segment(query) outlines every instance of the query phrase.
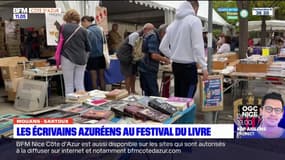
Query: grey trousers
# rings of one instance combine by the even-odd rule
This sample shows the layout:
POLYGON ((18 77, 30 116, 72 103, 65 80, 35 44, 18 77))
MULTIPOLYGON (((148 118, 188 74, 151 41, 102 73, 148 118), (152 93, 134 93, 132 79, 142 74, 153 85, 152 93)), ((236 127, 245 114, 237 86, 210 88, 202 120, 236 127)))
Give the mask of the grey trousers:
POLYGON ((73 63, 69 60, 63 56, 61 56, 61 66, 63 73, 65 89, 65 95, 72 93, 74 93, 74 88, 77 91, 85 90, 84 85, 84 76, 86 65, 78 65, 73 63))

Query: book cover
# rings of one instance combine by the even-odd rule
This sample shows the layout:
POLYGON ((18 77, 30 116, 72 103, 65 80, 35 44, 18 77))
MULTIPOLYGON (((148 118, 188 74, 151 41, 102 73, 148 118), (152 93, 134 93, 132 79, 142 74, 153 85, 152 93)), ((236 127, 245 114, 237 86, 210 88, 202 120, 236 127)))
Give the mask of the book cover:
POLYGON ((175 97, 173 96, 171 97, 170 97, 165 101, 170 102, 178 102, 187 103, 188 108, 193 102, 193 99, 191 98, 175 97))
POLYGON ((90 102, 94 105, 97 106, 104 104, 108 102, 106 99, 94 99, 90 102))
POLYGON ((79 106, 77 107, 76 107, 65 110, 66 112, 79 113, 80 113, 90 108, 86 106, 79 106))
POLYGON ((115 107, 126 106, 129 104, 127 102, 119 100, 113 100, 115 101, 111 101, 104 104, 98 106, 98 108, 101 108, 103 110, 111 110, 112 107, 115 107))
POLYGON ((137 102, 140 104, 145 105, 143 106, 148 106, 148 102, 152 99, 151 98, 146 96, 143 96, 139 98, 137 102))
POLYGON ((183 102, 166 102, 175 107, 177 107, 175 108, 179 111, 185 111, 183 110, 187 109, 188 106, 187 103, 183 102))
POLYGON ((72 93, 69 94, 68 95, 67 93, 66 98, 73 100, 75 100, 87 97, 89 96, 88 93, 84 94, 72 93))
POLYGON ((166 102, 159 99, 153 99, 149 101, 148 105, 154 109, 166 114, 173 116, 172 115, 177 112, 177 108, 168 103, 166 103, 166 102))
POLYGON ((113 118, 114 117, 114 113, 112 111, 102 110, 92 110, 92 109, 87 111, 83 113, 82 113, 81 117, 87 118, 90 119, 95 119, 97 120, 106 119, 108 120, 113 118))
POLYGON ((78 105, 72 105, 68 107, 61 109, 62 111, 76 113, 80 113, 90 108, 90 106, 80 104, 78 105))
POLYGON ((13 129, 13 118, 30 118, 30 116, 23 115, 9 114, 3 114, 5 115, 0 115, 0 135, 6 136, 12 133, 13 129))
POLYGON ((154 120, 152 121, 163 122, 169 118, 171 117, 158 111, 150 108, 145 108, 147 109, 144 109, 138 112, 138 114, 148 118, 149 119, 154 120))
POLYGON ((79 115, 74 115, 76 116, 69 117, 73 119, 73 123, 76 124, 84 124, 84 122, 88 121, 91 119, 84 118, 79 115))
POLYGON ((129 105, 120 105, 116 106, 112 106, 111 108, 111 111, 113 111, 117 117, 129 116, 133 116, 132 115, 124 111, 124 109, 129 105))
POLYGON ((132 105, 128 106, 124 108, 124 112, 125 112, 135 118, 141 119, 143 120, 147 120, 147 119, 146 117, 141 115, 142 114, 137 114, 140 112, 138 111, 144 110, 144 107, 143 107, 139 105, 132 105))

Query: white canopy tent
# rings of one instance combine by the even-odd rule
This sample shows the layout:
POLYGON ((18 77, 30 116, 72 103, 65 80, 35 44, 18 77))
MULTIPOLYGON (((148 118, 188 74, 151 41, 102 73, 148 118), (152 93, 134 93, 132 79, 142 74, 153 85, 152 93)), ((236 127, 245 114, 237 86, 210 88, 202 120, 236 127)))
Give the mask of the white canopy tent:
POLYGON ((56 5, 56 7, 61 8, 63 13, 64 12, 67 11, 67 10, 72 8, 77 10, 80 14, 81 15, 95 15, 96 11, 96 6, 100 5, 99 4, 99 1, 55 1, 56 5))
MULTIPOLYGON (((204 21, 207 21, 208 19, 208 1, 199 1, 199 5, 198 16, 199 17, 204 21)), ((222 26, 232 26, 224 20, 213 8, 213 24, 219 25, 222 26)), ((160 4, 169 6, 177 9, 183 1, 153 1, 160 4)))
MULTIPOLYGON (((131 1, 131 0, 128 2, 132 2, 150 7, 151 8, 155 8, 164 10, 165 18, 165 23, 169 23, 174 20, 175 8, 176 10, 183 1, 131 1)), ((99 1, 55 1, 57 7, 62 8, 63 12, 67 10, 68 9, 73 8, 79 11, 80 15, 95 15, 95 9, 98 4, 99 6, 99 1)), ((200 7, 199 6, 198 16, 202 19, 200 20, 207 21, 208 19, 208 1, 199 1, 200 7)), ((228 24, 213 8, 213 24, 226 27, 230 26, 229 22, 228 24)), ((104 3, 107 1, 103 1, 104 3)))
MULTIPOLYGON (((285 31, 285 21, 281 20, 267 20, 265 21, 266 25, 266 30, 269 31, 285 31)), ((248 30, 251 31, 261 31, 261 23, 263 22, 259 21, 249 21, 248 24, 248 30)))

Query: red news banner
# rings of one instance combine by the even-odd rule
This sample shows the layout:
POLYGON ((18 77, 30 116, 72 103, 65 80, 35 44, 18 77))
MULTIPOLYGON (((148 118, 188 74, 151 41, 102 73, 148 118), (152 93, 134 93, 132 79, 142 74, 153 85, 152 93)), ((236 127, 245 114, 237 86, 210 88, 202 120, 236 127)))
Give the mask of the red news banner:
POLYGON ((16 124, 73 124, 73 119, 71 118, 14 118, 13 121, 14 126, 16 124))

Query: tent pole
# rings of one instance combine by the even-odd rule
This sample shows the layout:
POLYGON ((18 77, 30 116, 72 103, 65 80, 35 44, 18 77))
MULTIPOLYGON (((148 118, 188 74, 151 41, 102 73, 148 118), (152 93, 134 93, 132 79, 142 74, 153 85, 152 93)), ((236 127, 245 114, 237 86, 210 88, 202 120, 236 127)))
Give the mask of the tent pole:
MULTIPOLYGON (((213 21, 212 17, 213 9, 213 1, 209 0, 208 3, 209 3, 208 8, 208 52, 207 59, 208 69, 209 75, 212 74, 212 56, 213 52, 212 41, 213 37, 212 28, 213 21)), ((213 122, 214 121, 216 122, 216 118, 214 119, 214 112, 205 112, 204 115, 204 120, 206 124, 212 124, 213 122)))

